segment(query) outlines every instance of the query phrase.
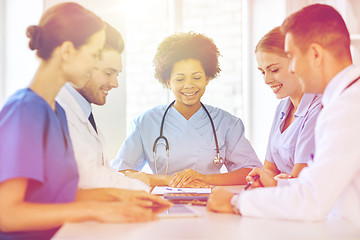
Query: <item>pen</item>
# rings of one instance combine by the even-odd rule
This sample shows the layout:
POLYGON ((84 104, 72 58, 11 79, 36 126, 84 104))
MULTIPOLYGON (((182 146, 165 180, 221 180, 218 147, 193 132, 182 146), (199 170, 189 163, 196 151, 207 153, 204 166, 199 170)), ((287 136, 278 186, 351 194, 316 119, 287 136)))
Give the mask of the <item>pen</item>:
POLYGON ((248 189, 252 186, 253 182, 257 180, 259 177, 259 175, 256 175, 253 179, 252 181, 248 182, 244 188, 243 189, 243 190, 247 190, 248 189))

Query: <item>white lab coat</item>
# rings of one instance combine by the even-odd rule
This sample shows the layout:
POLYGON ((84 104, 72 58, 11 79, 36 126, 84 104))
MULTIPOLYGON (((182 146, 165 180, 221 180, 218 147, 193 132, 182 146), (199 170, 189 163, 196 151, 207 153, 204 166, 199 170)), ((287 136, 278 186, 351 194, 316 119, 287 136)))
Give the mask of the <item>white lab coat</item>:
POLYGON ((264 188, 241 192, 237 203, 241 213, 245 216, 315 221, 324 219, 328 217, 339 217, 350 221, 360 228, 360 109, 360 80, 347 89, 345 89, 353 80, 360 76, 360 67, 350 66, 335 76, 326 87, 322 100, 323 108, 319 115, 315 130, 315 144, 316 148, 314 161, 300 173, 299 178, 290 180, 288 185, 271 188, 264 188))
POLYGON ((70 136, 74 148, 75 158, 77 162, 79 174, 79 188, 97 188, 110 187, 149 191, 150 187, 141 181, 127 177, 113 169, 109 167, 108 160, 105 151, 106 147, 104 138, 99 128, 97 128, 98 134, 94 129, 78 103, 67 88, 63 86, 56 99, 63 108, 66 113, 70 136))

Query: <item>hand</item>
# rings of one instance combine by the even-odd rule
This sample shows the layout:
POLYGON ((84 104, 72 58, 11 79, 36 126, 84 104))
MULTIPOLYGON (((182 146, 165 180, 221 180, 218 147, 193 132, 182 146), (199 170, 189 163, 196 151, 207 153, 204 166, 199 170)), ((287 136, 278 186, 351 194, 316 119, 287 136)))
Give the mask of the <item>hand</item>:
POLYGON ((126 170, 122 170, 118 171, 125 174, 126 172, 130 172, 134 173, 139 172, 139 171, 132 169, 127 169, 126 170))
POLYGON ((289 174, 283 173, 277 175, 273 178, 277 181, 279 179, 288 179, 293 178, 293 176, 289 174))
POLYGON ((94 217, 96 221, 103 222, 114 222, 118 223, 135 222, 139 222, 150 221, 156 219, 156 215, 151 208, 142 207, 133 204, 129 202, 113 202, 109 203, 101 202, 89 202, 94 206, 87 209, 92 209, 92 213, 95 215, 94 217))
POLYGON ((173 205, 172 203, 158 196, 148 193, 144 191, 140 191, 124 189, 115 189, 119 191, 115 191, 118 201, 126 202, 130 202, 134 205, 138 205, 137 206, 150 208, 156 213, 160 212, 165 210, 173 205))
POLYGON ((124 172, 125 176, 139 180, 143 182, 149 186, 150 186, 150 179, 148 175, 146 173, 142 172, 136 172, 127 170, 124 172))
POLYGON ((201 182, 205 182, 205 178, 204 175, 199 173, 192 169, 186 169, 182 171, 177 173, 176 172, 174 178, 172 179, 169 185, 169 186, 174 187, 182 187, 189 184, 193 181, 197 180, 201 182))
POLYGON ((131 203, 132 205, 136 205, 140 207, 152 208, 152 210, 156 213, 162 209, 166 210, 168 208, 174 204, 162 198, 144 191, 140 191, 124 189, 110 188, 101 188, 97 189, 78 189, 75 201, 87 201, 110 202, 118 202, 131 203))
POLYGON ((277 181, 266 171, 256 167, 247 175, 246 180, 247 182, 254 181, 251 187, 253 188, 264 187, 277 186, 277 181), (257 180, 253 181, 255 179, 253 178, 257 175, 259 175, 259 177, 257 180))
POLYGON ((212 190, 212 191, 207 202, 207 210, 210 211, 222 213, 234 213, 231 204, 231 199, 234 195, 234 193, 228 191, 221 187, 217 187, 212 190))
POLYGON ((182 185, 182 187, 191 188, 208 188, 212 187, 208 184, 204 182, 197 180, 195 180, 185 185, 182 185))

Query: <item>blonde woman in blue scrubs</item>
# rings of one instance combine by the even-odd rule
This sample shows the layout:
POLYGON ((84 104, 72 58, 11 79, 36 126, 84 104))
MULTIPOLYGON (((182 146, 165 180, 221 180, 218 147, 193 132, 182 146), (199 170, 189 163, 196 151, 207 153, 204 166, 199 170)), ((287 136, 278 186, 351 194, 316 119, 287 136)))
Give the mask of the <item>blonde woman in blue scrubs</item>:
POLYGON ((188 186, 197 181, 207 184, 223 185, 236 184, 246 184, 245 178, 252 168, 262 166, 249 142, 244 136, 244 125, 240 119, 221 109, 207 105, 202 105, 200 101, 210 80, 216 77, 220 70, 218 62, 219 51, 211 39, 201 34, 191 32, 174 34, 165 39, 159 46, 154 60, 155 70, 155 76, 162 85, 170 89, 176 98, 172 106, 166 105, 158 106, 142 114, 131 123, 131 131, 121 148, 117 157, 112 163, 112 167, 120 171, 130 169, 140 171, 147 162, 154 173, 168 176, 163 184, 175 186, 188 186), (154 153, 154 143, 160 134, 162 120, 166 111, 166 115, 163 125, 163 135, 168 139, 169 153, 168 157, 166 151, 166 143, 163 138, 155 144, 155 157, 154 153), (225 162, 218 164, 214 164, 214 158, 217 154, 215 136, 216 131, 219 155, 225 162), (229 173, 220 174, 220 169, 224 164, 229 173), (192 176, 204 176, 200 179, 190 178, 192 176), (213 121, 215 131, 213 131, 211 120, 213 121))
MULTIPOLYGON (((321 96, 314 94, 304 94, 299 81, 296 76, 288 71, 289 67, 289 61, 284 50, 285 35, 281 32, 280 27, 276 27, 264 36, 257 45, 255 50, 258 67, 263 76, 265 82, 272 90, 278 99, 283 99, 277 107, 270 134, 268 144, 264 165, 264 169, 273 176, 277 176, 283 178, 288 178, 297 177, 301 171, 313 157, 315 149, 314 138, 314 130, 316 121, 321 108, 321 96)), ((252 187, 257 187, 255 182, 252 187)))

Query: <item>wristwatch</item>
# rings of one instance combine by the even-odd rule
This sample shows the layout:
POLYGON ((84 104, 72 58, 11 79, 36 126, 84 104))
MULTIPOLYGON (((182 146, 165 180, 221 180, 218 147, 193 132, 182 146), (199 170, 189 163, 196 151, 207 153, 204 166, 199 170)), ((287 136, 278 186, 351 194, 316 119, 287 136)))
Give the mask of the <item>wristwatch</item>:
POLYGON ((237 214, 241 215, 240 211, 238 207, 238 201, 240 194, 241 193, 236 193, 231 199, 230 204, 231 202, 232 209, 235 214, 237 214))

